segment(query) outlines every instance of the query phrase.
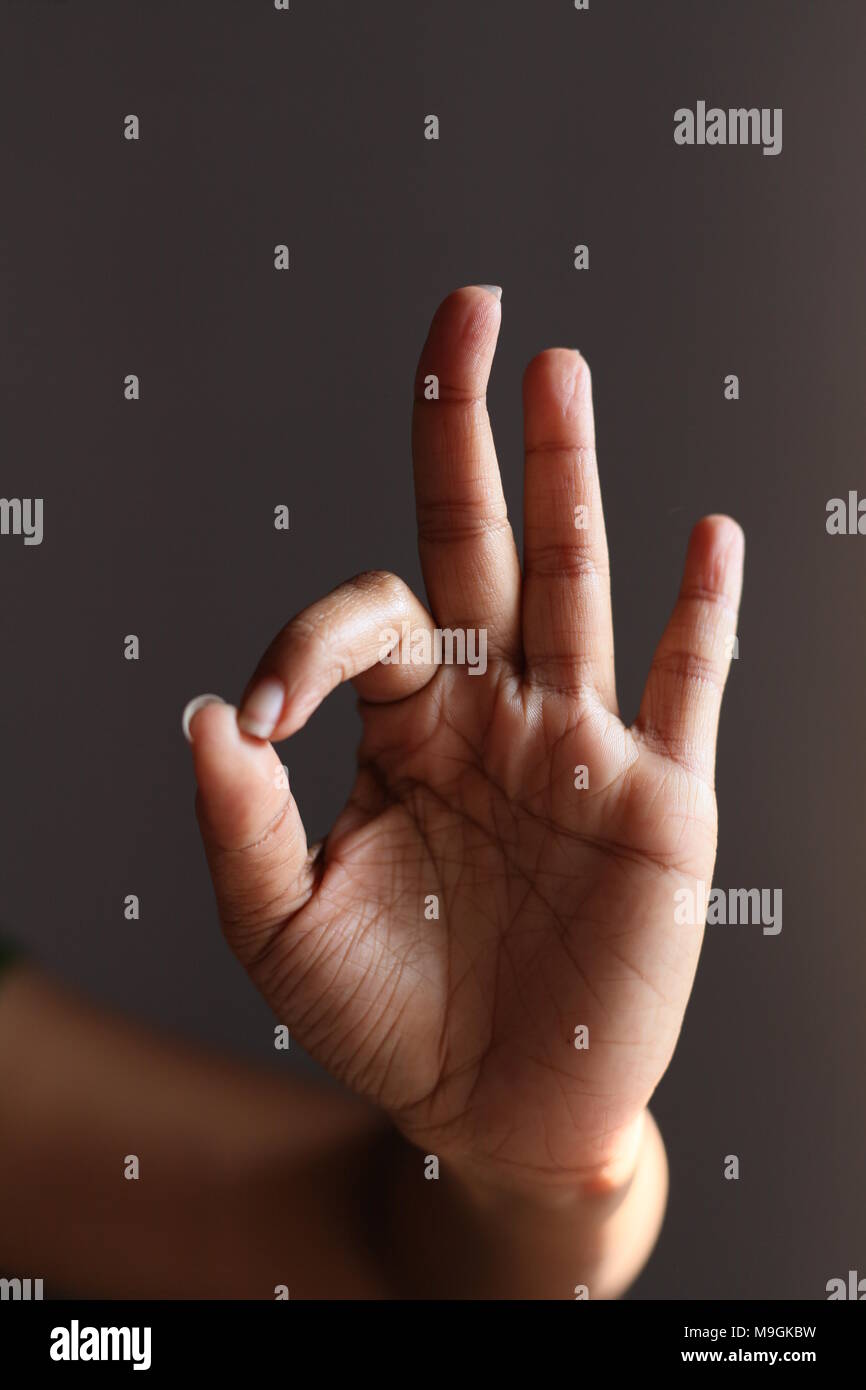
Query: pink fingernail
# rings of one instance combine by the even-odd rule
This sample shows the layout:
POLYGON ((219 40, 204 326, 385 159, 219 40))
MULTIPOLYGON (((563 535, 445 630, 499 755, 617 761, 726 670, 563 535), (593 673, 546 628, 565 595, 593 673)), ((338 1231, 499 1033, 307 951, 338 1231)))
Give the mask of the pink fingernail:
POLYGON ((285 699, 285 688, 281 680, 273 676, 266 676, 254 686, 238 714, 238 724, 243 732, 265 740, 270 737, 281 715, 285 699))

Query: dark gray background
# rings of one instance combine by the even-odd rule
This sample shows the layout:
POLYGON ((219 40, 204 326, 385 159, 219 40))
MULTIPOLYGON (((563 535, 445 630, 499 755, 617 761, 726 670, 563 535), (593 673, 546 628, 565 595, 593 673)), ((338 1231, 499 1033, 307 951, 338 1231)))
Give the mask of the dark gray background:
MULTIPOLYGON (((96 998, 163 1027, 274 1065, 271 1016, 222 942, 194 817, 192 775, 178 720, 186 699, 206 689, 236 700, 264 645, 291 614, 357 570, 389 567, 419 589, 408 439, 415 359, 436 303, 455 285, 484 280, 504 285, 502 334, 489 396, 507 494, 520 533, 522 367, 546 345, 580 346, 592 365, 613 580, 621 709, 630 718, 676 588, 690 524, 708 510, 732 512, 748 534, 744 611, 720 737, 718 886, 784 888, 784 930, 774 938, 753 927, 710 927, 680 1046, 653 1103, 670 1151, 672 1193, 664 1232, 634 1297, 823 1297, 827 1279, 866 1266, 862 866, 864 821, 862 538, 826 535, 826 500, 863 485, 865 6, 851 3, 594 0, 583 14, 567 0, 515 3, 295 0, 288 15, 256 3, 32 3, 1 8, 0 492, 46 499, 43 546, 0 537, 4 923, 55 971, 96 998), (674 146, 673 111, 697 103, 784 108, 783 153, 674 146), (590 244, 590 272, 572 269, 574 243, 590 244), (123 377, 141 375, 142 400, 124 402, 123 377), (291 507, 291 532, 273 531, 273 506, 291 507), (725 1154, 741 1156, 741 1181, 722 1180, 725 1154), (276 242, 290 245, 291 271, 272 269, 276 242), (124 921, 123 898, 141 895, 141 922, 124 921), (140 635, 141 661, 123 660, 123 636, 140 635), (723 377, 740 375, 741 401, 723 400, 723 377), (422 138, 425 114, 441 117, 439 143, 422 138), (127 113, 141 119, 139 143, 121 138, 127 113)), ((283 751, 312 839, 324 834, 349 788, 358 729, 351 690, 340 690, 283 751)))

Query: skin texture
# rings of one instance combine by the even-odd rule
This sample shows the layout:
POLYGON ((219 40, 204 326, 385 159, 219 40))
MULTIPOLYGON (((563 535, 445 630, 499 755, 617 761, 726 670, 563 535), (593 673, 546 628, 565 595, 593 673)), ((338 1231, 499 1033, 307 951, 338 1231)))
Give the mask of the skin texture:
POLYGON ((304 1048, 350 1088, 383 1109, 408 1140, 474 1182, 538 1198, 616 1185, 633 1171, 645 1108, 673 1053, 697 964, 703 927, 674 925, 675 891, 712 878, 717 826, 713 773, 718 716, 741 587, 743 532, 726 516, 704 517, 691 536, 679 599, 656 652, 636 723, 627 729, 617 715, 607 554, 597 469, 589 367, 577 351, 552 348, 532 360, 525 373, 525 551, 522 571, 506 513, 484 397, 502 314, 498 297, 472 286, 450 294, 434 317, 416 375, 413 440, 420 552, 432 618, 398 578, 378 572, 358 576, 287 624, 265 653, 240 704, 241 715, 263 677, 279 678, 286 692, 271 741, 290 737, 341 680, 354 680, 363 722, 357 781, 326 842, 308 849, 300 815, 271 742, 245 734, 231 705, 208 704, 191 721, 199 819, 225 934, 255 983, 304 1048), (458 666, 387 665, 378 660, 384 628, 486 628, 489 666, 483 676, 458 666), (424 381, 435 372, 440 398, 425 400, 424 381), (589 1027, 589 1048, 572 1045, 578 1024, 589 1027), (427 895, 438 897, 439 920, 424 918, 427 895), (575 789, 574 768, 588 768, 589 788, 575 789), (575 528, 575 508, 584 506, 586 529, 575 528))

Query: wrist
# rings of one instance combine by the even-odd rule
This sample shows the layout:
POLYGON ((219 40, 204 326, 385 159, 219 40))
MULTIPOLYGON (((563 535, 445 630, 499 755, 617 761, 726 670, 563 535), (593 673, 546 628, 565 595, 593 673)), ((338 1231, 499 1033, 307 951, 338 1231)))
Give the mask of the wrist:
POLYGON ((525 1207, 529 1210, 560 1212, 593 1200, 615 1209, 631 1186, 647 1148, 648 1130, 657 1131, 648 1110, 644 1109, 614 1136, 609 1136, 597 1155, 558 1172, 504 1171, 492 1163, 474 1160, 449 1162, 449 1170, 457 1185, 475 1206, 485 1209, 493 1209, 506 1205, 514 1209, 525 1207))
POLYGON ((629 1125, 629 1138, 608 1149, 599 1163, 551 1178, 516 1177, 490 1165, 444 1158, 435 1200, 419 1197, 417 1158, 406 1163, 407 1148, 400 1163, 401 1181, 388 1187, 395 1211, 400 1211, 399 1240, 387 1241, 391 1254, 390 1275, 396 1287, 405 1285, 419 1249, 424 1251, 424 1283, 412 1296, 447 1297, 572 1298, 579 1287, 592 1299, 617 1297, 628 1287, 645 1262, 659 1233, 667 1197, 667 1166, 663 1142, 649 1111, 629 1125))

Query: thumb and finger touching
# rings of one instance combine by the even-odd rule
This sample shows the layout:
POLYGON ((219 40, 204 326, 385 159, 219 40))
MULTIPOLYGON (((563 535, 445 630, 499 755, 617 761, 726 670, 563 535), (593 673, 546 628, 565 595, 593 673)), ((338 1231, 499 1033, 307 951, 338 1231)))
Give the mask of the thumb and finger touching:
POLYGON ((289 786, 287 773, 269 739, 281 740, 298 731, 330 692, 343 681, 351 680, 362 698, 380 703, 403 698, 426 684, 435 672, 433 663, 382 661, 407 630, 433 632, 433 620, 407 586, 392 574, 373 572, 357 576, 302 612, 282 629, 262 658, 237 710, 221 702, 192 702, 185 717, 198 787, 199 821, 223 921, 249 937, 265 934, 309 899, 313 881, 313 868, 300 815, 289 786))

